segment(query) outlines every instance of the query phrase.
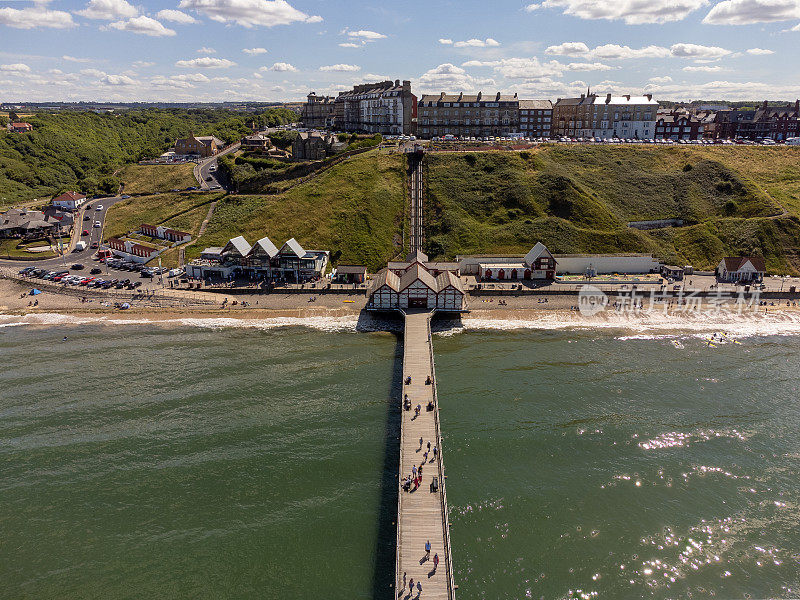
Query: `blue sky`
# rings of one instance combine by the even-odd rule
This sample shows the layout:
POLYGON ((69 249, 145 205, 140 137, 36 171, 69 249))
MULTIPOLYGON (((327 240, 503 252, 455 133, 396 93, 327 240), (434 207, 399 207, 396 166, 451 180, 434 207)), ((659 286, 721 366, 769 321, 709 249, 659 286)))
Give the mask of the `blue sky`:
POLYGON ((334 94, 357 83, 387 78, 411 79, 414 93, 515 91, 523 98, 555 98, 579 93, 588 86, 599 93, 654 93, 657 99, 792 99, 800 97, 800 0, 497 0, 367 2, 360 0, 147 0, 143 4, 126 0, 0 0, 0 101, 31 100, 187 101, 300 100, 310 91, 334 94))

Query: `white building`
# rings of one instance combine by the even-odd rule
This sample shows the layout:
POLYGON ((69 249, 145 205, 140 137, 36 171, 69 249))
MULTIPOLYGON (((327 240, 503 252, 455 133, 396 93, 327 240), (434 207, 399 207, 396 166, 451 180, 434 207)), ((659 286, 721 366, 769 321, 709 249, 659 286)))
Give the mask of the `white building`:
POLYGON ((371 286, 367 308, 373 310, 412 309, 434 309, 447 312, 461 312, 465 306, 465 293, 459 277, 453 271, 442 271, 435 279, 423 263, 414 260, 401 276, 387 268, 375 277, 371 286))
POLYGON ((87 201, 86 196, 77 192, 71 191, 67 191, 52 200, 52 205, 59 208, 74 211, 87 201))
POLYGON ((645 274, 659 271, 660 263, 650 254, 643 254, 632 253, 628 254, 554 254, 557 265, 556 270, 557 274, 576 274, 594 276, 604 274, 645 274))
POLYGON ((718 280, 729 282, 759 281, 763 280, 766 272, 765 261, 763 257, 724 257, 716 268, 718 280))
POLYGON ((555 136, 609 139, 653 139, 655 135, 656 114, 659 106, 657 101, 653 100, 652 95, 636 96, 627 95, 615 96, 608 94, 604 98, 595 94, 585 94, 578 98, 559 99, 554 106, 552 130, 555 136))

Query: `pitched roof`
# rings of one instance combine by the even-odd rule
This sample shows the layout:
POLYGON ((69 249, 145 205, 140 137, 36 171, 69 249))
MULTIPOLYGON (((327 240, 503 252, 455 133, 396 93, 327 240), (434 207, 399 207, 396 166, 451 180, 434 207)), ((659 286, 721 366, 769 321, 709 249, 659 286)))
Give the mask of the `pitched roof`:
POLYGON ((765 259, 760 256, 755 256, 751 257, 726 257, 723 259, 725 263, 725 269, 729 272, 733 272, 737 271, 741 268, 748 262, 750 262, 754 269, 759 272, 766 272, 765 259))
POLYGON ((445 271, 436 276, 437 289, 437 293, 450 286, 463 293, 464 291, 460 278, 455 275, 452 271, 445 271))
POLYGON ((407 255, 406 260, 409 263, 418 262, 423 263, 428 262, 429 258, 423 251, 418 250, 414 252, 407 255))
POLYGON ((249 254, 250 256, 261 255, 265 255, 272 259, 279 253, 278 249, 270 239, 266 236, 256 242, 251 249, 249 254))
POLYGON ((52 200, 53 202, 58 201, 71 201, 69 200, 75 201, 87 198, 85 195, 74 191, 67 191, 56 197, 52 200))
POLYGON ((224 253, 231 253, 235 251, 237 254, 243 257, 247 255, 251 249, 250 245, 243 236, 237 236, 237 237, 230 239, 222 251, 224 253))
POLYGON ((366 274, 366 266, 360 265, 338 265, 336 269, 337 274, 366 274))
POLYGON ((286 253, 285 250, 288 249, 291 253, 296 255, 299 258, 303 258, 307 253, 302 247, 296 240, 295 238, 291 238, 281 247, 280 252, 282 254, 286 253))
POLYGON ((423 266, 418 263, 414 263, 401 277, 398 291, 402 291, 412 284, 414 281, 419 280, 436 293, 438 289, 436 281, 430 273, 423 266))
POLYGON ((552 254, 549 251, 543 243, 539 241, 533 247, 526 255, 523 262, 527 265, 532 265, 535 260, 539 258, 543 255, 553 258, 552 254))
POLYGON ((399 291, 400 279, 395 273, 387 269, 382 269, 373 279, 370 287, 371 293, 383 286, 386 285, 396 292, 399 291))

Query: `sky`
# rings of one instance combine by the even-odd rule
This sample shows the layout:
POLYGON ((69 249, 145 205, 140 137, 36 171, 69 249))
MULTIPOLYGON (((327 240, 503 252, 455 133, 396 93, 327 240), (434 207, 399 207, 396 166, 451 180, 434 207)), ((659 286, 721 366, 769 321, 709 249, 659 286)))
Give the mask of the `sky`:
POLYGON ((311 92, 334 95, 356 84, 387 79, 411 79, 413 93, 516 93, 524 99, 568 97, 585 91, 641 94, 649 91, 661 100, 793 100, 800 97, 800 0, 405 0, 373 2, 357 0, 143 0, 0 0, 0 101, 297 101, 311 92))

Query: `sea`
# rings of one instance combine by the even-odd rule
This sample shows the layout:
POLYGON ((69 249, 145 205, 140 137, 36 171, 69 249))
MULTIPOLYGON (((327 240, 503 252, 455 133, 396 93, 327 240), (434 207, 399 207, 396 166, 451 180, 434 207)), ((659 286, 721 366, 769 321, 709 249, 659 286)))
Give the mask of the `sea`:
MULTIPOLYGON (((402 341, 397 323, 340 318, 248 320, 188 318, 157 323, 47 314, 0 318, 0 599, 182 599, 393 598, 396 493, 402 341)), ((581 324, 555 316, 534 320, 437 322, 434 339, 457 599, 797 598, 800 594, 800 319, 774 315, 711 323, 658 318, 581 324)))

